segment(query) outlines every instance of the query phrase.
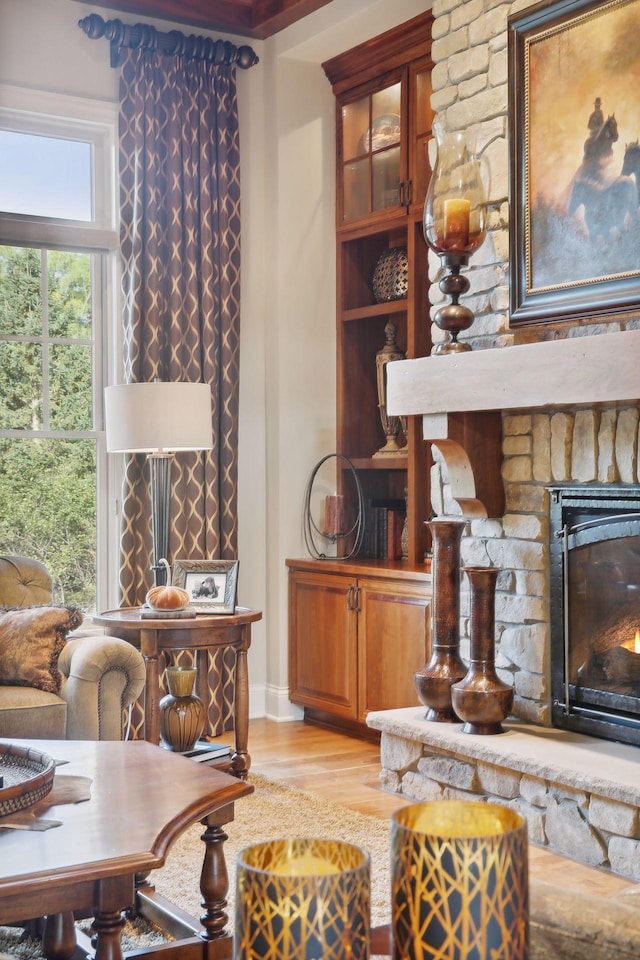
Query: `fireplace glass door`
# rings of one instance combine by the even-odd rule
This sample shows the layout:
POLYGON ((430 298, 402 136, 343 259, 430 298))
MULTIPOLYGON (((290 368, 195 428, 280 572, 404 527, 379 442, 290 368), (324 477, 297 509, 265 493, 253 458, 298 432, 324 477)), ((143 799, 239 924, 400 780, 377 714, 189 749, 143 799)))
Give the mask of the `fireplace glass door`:
POLYGON ((552 614, 552 670, 554 723, 602 737, 640 744, 640 491, 636 488, 593 487, 586 485, 576 489, 554 488, 552 492, 552 614))

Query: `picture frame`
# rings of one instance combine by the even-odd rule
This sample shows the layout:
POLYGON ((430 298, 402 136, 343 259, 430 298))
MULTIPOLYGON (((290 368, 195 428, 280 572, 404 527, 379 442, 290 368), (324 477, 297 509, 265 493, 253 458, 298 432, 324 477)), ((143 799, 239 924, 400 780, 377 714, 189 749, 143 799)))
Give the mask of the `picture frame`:
POLYGON ((189 606, 197 614, 231 614, 235 612, 239 561, 175 559, 172 580, 172 584, 189 592, 189 606))
POLYGON ((640 181, 640 119, 637 108, 637 91, 640 80, 640 0, 555 0, 538 4, 508 18, 508 101, 510 136, 509 185, 510 322, 511 326, 611 317, 640 312, 640 223, 637 204, 640 181))

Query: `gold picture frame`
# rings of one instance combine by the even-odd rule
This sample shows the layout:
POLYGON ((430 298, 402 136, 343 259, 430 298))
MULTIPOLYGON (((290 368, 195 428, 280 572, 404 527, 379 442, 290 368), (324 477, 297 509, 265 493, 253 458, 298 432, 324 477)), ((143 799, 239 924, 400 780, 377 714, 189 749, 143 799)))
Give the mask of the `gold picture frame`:
POLYGON ((510 162, 509 166, 510 252, 510 321, 512 326, 607 317, 640 312, 640 220, 638 213, 640 162, 637 91, 640 80, 640 0, 557 0, 537 4, 508 17, 510 162))

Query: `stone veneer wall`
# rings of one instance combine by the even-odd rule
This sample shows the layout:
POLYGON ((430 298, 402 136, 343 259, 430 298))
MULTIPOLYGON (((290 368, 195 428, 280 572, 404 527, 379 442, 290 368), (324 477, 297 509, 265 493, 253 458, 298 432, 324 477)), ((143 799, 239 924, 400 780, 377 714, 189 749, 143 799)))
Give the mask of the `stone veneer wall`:
POLYGON ((598 744, 592 738, 511 721, 504 735, 487 737, 470 736, 462 732, 461 725, 425 721, 423 711, 409 708, 368 714, 367 723, 381 732, 382 788, 420 803, 443 799, 487 801, 509 806, 519 812, 527 821, 530 842, 591 865, 640 881, 640 793, 638 748, 617 744, 598 744))
MULTIPOLYGON (((550 722, 549 536, 547 484, 563 481, 639 483, 638 457, 640 404, 593 409, 507 412, 503 416, 503 476, 506 492, 506 515, 498 520, 472 520, 462 544, 463 563, 493 564, 501 569, 496 599, 498 667, 505 679, 513 678, 516 696, 514 714, 542 725, 550 722)), ((472 292, 467 301, 477 318, 467 335, 474 349, 508 347, 518 334, 509 328, 507 58, 507 17, 530 6, 530 2, 513 3, 502 0, 434 0, 432 103, 437 117, 450 130, 469 128, 476 134, 478 149, 496 137, 485 149, 491 171, 490 229, 485 243, 472 259, 469 271, 472 292)), ((527 340, 592 335, 606 335, 640 326, 639 318, 601 322, 575 322, 527 328, 527 340)), ((450 497, 445 466, 434 449, 436 460, 432 474, 433 508, 436 514, 460 514, 460 510, 450 497)), ((468 655, 468 603, 463 581, 462 614, 462 654, 468 655)), ((438 259, 430 253, 431 281, 438 279, 440 267, 438 259)), ((441 297, 436 283, 432 283, 431 293, 434 304, 441 297)), ((434 342, 443 336, 434 325, 434 342)))

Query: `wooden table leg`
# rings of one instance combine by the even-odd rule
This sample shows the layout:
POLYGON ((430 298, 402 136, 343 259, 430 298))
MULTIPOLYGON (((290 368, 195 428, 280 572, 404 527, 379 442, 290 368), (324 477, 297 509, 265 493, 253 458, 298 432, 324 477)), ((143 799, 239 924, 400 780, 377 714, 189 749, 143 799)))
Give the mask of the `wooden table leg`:
POLYGON ((121 942, 121 930, 126 923, 120 910, 111 911, 97 911, 93 921, 93 927, 96 933, 96 943, 95 960, 124 960, 121 942))
POLYGON ((140 649, 145 661, 146 672, 145 695, 145 717, 144 738, 148 741, 159 745, 160 739, 159 694, 160 689, 158 659, 158 638, 156 630, 141 628, 140 633, 140 649))
POLYGON ((203 736, 206 736, 210 730, 210 720, 209 715, 210 695, 208 663, 208 649, 199 648, 195 650, 195 663, 197 672, 196 677, 196 692, 202 701, 204 708, 205 724, 203 736))
POLYGON ((204 819, 205 831, 201 837, 205 845, 205 854, 201 873, 200 886, 202 897, 202 905, 206 911, 199 917, 204 930, 202 936, 204 940, 216 940, 229 935, 227 929, 228 917, 226 910, 229 881, 223 845, 228 838, 222 826, 234 819, 234 804, 229 804, 204 819))
POLYGON ((236 646, 235 663, 234 717, 235 739, 235 749, 232 759, 232 766, 235 774, 241 779, 246 779, 251 765, 251 760, 248 750, 249 708, 249 693, 247 653, 251 641, 250 634, 251 628, 249 624, 242 626, 242 635, 240 643, 236 646))
POLYGON ((47 915, 44 921, 44 930, 42 936, 42 945, 43 955, 49 960, 70 960, 76 950, 76 932, 73 911, 63 913, 47 915))

